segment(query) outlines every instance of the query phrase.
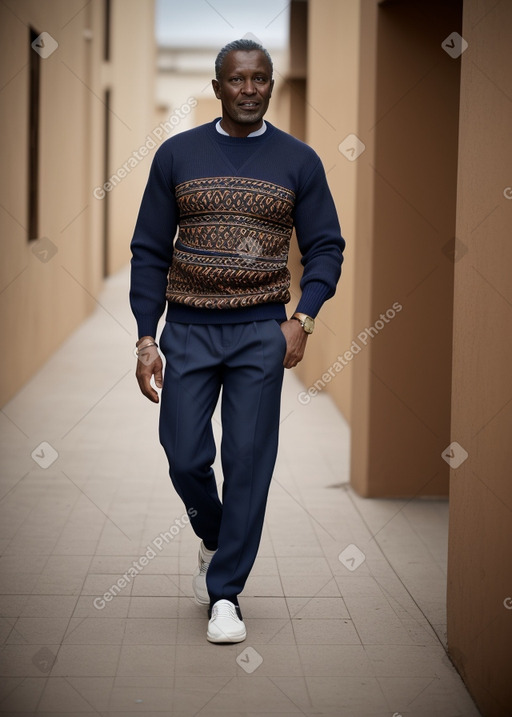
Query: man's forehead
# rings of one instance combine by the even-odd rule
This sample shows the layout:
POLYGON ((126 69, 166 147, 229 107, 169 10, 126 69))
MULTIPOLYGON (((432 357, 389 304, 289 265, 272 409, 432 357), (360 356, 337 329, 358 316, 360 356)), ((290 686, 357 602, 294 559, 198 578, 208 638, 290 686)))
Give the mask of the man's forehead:
POLYGON ((270 66, 268 60, 265 55, 261 50, 233 50, 226 55, 223 65, 223 70, 231 72, 240 71, 261 71, 270 74, 270 66))

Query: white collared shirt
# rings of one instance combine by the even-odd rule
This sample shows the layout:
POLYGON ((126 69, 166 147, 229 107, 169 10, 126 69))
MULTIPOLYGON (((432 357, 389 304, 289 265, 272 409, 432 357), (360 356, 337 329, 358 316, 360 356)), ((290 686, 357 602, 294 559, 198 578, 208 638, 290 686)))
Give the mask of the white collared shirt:
MULTIPOLYGON (((247 137, 253 137, 262 135, 266 131, 267 125, 263 119, 262 127, 255 131, 249 134, 247 137)), ((221 126, 221 119, 216 124, 216 128, 219 133, 226 136, 230 136, 221 126)))

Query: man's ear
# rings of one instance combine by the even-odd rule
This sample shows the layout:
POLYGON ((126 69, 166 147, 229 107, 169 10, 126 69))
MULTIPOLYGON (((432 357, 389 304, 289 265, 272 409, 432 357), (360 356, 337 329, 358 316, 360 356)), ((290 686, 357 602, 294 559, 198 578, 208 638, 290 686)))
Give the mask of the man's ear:
POLYGON ((217 79, 212 79, 212 85, 215 95, 217 99, 221 99, 221 91, 220 84, 217 79))
POLYGON ((274 80, 272 80, 270 84, 270 88, 269 99, 272 95, 272 94, 274 86, 274 80))

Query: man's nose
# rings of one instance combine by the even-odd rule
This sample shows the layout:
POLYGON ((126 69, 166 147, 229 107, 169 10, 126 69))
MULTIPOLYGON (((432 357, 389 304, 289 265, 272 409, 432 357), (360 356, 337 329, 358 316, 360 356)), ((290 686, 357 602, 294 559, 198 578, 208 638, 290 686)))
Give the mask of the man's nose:
POLYGON ((242 90, 245 94, 252 94, 256 91, 255 88, 254 84, 252 80, 246 80, 244 84, 242 90))

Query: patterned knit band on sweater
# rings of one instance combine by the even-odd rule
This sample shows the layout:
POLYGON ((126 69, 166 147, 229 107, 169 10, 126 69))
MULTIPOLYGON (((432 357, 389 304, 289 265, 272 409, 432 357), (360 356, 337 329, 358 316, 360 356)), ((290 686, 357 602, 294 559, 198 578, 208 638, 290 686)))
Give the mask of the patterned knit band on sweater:
POLYGON ((273 183, 254 179, 233 177, 212 177, 185 182, 177 186, 175 195, 180 214, 180 226, 168 279, 166 297, 170 301, 203 308, 236 308, 268 302, 288 302, 290 279, 287 263, 293 220, 294 193, 290 190, 273 183))

